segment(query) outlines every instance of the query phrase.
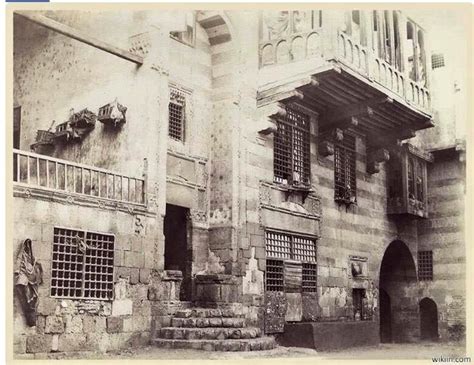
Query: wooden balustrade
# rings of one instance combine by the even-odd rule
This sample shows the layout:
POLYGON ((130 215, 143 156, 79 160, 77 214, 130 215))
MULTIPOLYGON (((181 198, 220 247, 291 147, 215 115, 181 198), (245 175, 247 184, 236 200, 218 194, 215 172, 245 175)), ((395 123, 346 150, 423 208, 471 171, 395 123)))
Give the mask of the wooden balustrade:
POLYGON ((132 177, 104 169, 55 158, 26 151, 14 149, 14 167, 14 184, 50 190, 90 196, 111 200, 137 204, 145 205, 146 201, 146 196, 145 179, 132 177))
POLYGON ((259 47, 260 67, 265 67, 280 64, 284 64, 301 60, 318 57, 323 59, 330 59, 335 58, 360 74, 373 80, 417 107, 426 111, 430 111, 430 93, 427 88, 409 78, 408 73, 400 71, 395 66, 376 56, 374 51, 370 48, 362 45, 348 34, 340 30, 335 35, 323 33, 320 27, 304 33, 294 33, 277 38, 261 42, 259 47), (331 39, 331 43, 337 42, 330 53, 324 46, 325 38, 331 39))

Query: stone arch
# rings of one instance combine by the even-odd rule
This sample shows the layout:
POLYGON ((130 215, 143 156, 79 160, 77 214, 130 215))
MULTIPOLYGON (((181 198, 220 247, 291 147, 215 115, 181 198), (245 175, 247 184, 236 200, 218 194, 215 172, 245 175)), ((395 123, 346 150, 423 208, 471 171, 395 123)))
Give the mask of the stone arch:
POLYGON ((380 333, 390 342, 408 342, 416 340, 419 334, 419 308, 417 298, 417 274, 415 262, 412 254, 406 243, 400 240, 395 240, 388 245, 381 260, 379 280, 379 292, 385 292, 390 299, 390 306, 385 308, 391 313, 382 313, 382 308, 381 306, 380 318, 390 318, 390 324, 385 321, 381 323, 380 333), (391 328, 387 336, 387 327, 391 328))
POLYGON ((212 57, 212 87, 215 91, 217 89, 221 91, 222 89, 231 90, 234 84, 234 79, 233 74, 235 63, 234 31, 228 18, 223 11, 199 11, 197 15, 197 21, 206 32, 208 36, 212 57))

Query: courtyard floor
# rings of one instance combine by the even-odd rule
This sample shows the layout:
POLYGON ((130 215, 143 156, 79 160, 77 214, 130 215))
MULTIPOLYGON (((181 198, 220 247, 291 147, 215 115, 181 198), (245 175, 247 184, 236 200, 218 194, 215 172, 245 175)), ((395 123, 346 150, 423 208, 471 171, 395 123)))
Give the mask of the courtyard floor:
POLYGON ((148 360, 186 360, 199 359, 220 360, 259 359, 266 358, 270 359, 281 358, 302 358, 315 357, 322 360, 351 359, 363 360, 368 359, 408 359, 423 359, 430 360, 434 357, 466 357, 465 343, 443 343, 423 342, 415 344, 382 344, 378 346, 361 347, 329 352, 318 352, 307 348, 285 347, 278 347, 274 350, 251 352, 230 352, 224 353, 193 350, 181 350, 163 349, 150 346, 103 354, 96 353, 44 354, 37 354, 33 357, 27 358, 76 359, 137 360, 141 359, 148 360))

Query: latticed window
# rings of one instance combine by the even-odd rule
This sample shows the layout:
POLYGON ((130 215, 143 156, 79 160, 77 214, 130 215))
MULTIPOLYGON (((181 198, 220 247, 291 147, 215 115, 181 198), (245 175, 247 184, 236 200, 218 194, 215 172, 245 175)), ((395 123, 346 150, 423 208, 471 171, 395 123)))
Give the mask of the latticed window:
POLYGON ((432 54, 431 58, 432 62, 432 69, 441 68, 439 67, 444 67, 445 65, 444 55, 440 53, 435 53, 437 54, 432 54))
POLYGON ((310 120, 309 116, 287 106, 285 118, 277 120, 277 130, 274 140, 274 176, 275 182, 305 187, 309 186, 310 182, 310 120))
POLYGON ((302 274, 302 288, 303 292, 316 292, 317 290, 317 266, 316 264, 308 263, 303 263, 302 274))
POLYGON ((114 235, 54 227, 54 235, 52 261, 51 290, 51 297, 102 299, 112 299, 113 294, 114 256, 114 235))
POLYGON ((284 265, 282 260, 266 260, 266 274, 265 272, 266 279, 266 291, 284 291, 284 265))
POLYGON ((180 141, 184 141, 185 119, 185 109, 186 99, 185 94, 181 91, 172 87, 170 90, 169 115, 169 136, 174 139, 180 141))
POLYGON ((418 274, 419 280, 423 280, 424 281, 429 280, 433 280, 433 252, 431 251, 418 251, 418 274))
POLYGON ((355 203, 356 195, 356 159, 355 136, 345 132, 343 139, 340 143, 335 144, 334 156, 335 188, 335 199, 338 201, 343 201, 347 203, 355 203))
POLYGON ((316 254, 316 240, 311 237, 304 236, 272 231, 266 231, 266 254, 267 258, 266 267, 266 291, 284 291, 285 275, 284 277, 285 260, 295 260, 302 262, 302 283, 301 287, 303 291, 313 292, 316 291, 316 279, 317 275, 316 254))

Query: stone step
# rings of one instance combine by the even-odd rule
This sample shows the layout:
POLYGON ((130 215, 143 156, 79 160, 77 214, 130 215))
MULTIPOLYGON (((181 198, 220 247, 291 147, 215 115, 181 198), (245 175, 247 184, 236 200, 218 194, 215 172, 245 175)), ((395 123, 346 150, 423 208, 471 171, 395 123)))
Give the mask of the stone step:
POLYGON ((210 327, 202 328, 165 327, 157 331, 157 337, 165 339, 184 339, 188 340, 203 339, 215 340, 234 339, 247 339, 261 337, 261 331, 258 327, 236 328, 210 327))
POLYGON ((191 308, 189 309, 185 309, 179 310, 175 313, 175 317, 180 318, 208 318, 223 317, 228 318, 232 317, 237 318, 241 318, 245 316, 238 311, 233 309, 206 308, 191 308))
POLYGON ((192 340, 168 339, 154 338, 151 343, 161 348, 176 349, 193 349, 211 351, 248 351, 269 350, 276 347, 276 343, 273 337, 259 337, 261 338, 244 339, 207 340, 201 339, 192 340))
POLYGON ((196 318, 192 317, 188 318, 180 318, 174 317, 171 321, 171 327, 185 327, 192 328, 196 327, 200 328, 205 327, 227 327, 240 328, 245 327, 245 318, 225 317, 221 318, 217 317, 205 318, 196 318))

